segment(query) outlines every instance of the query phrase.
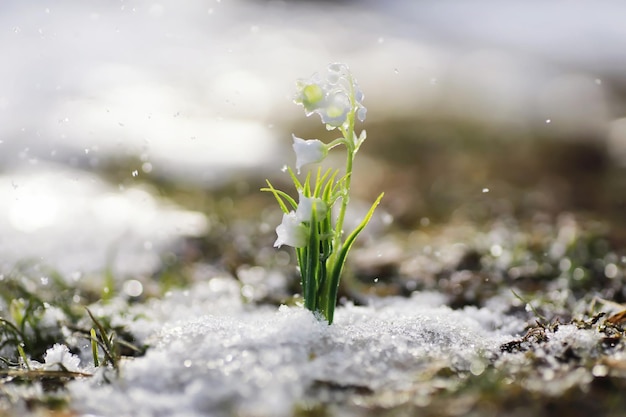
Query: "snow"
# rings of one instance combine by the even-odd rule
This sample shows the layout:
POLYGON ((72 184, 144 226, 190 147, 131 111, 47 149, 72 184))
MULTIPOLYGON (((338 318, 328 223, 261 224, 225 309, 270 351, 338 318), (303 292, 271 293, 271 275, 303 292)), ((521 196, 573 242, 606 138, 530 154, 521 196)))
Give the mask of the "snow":
POLYGON ((595 329, 583 329, 571 324, 569 325, 560 325, 555 329, 546 329, 544 333, 547 340, 538 344, 529 358, 524 351, 513 354, 505 355, 497 360, 497 365, 512 370, 513 374, 518 374, 520 380, 526 389, 554 397, 558 396, 572 387, 579 387, 583 390, 593 379, 594 374, 584 367, 576 363, 578 359, 582 360, 583 366, 599 356, 600 345, 604 335, 595 329), (529 372, 529 359, 534 362, 537 372, 529 372))
POLYGON ((79 370, 80 360, 78 356, 71 354, 67 346, 60 344, 55 344, 53 347, 47 350, 44 358, 45 362, 43 368, 47 370, 55 370, 75 372, 79 370))
MULTIPOLYGON (((71 405, 77 412, 105 416, 181 416, 222 415, 291 416, 295 406, 304 403, 315 387, 326 385, 357 388, 368 391, 402 390, 433 365, 468 371, 486 356, 494 354, 511 335, 493 328, 493 313, 474 308, 454 311, 442 304, 443 298, 437 293, 417 294, 413 297, 380 299, 368 306, 348 305, 337 309, 335 324, 329 326, 301 307, 254 307, 242 303, 237 283, 226 277, 218 277, 186 291, 177 292, 146 307, 152 318, 145 321, 127 324, 131 330, 151 328, 151 334, 145 335, 152 346, 144 357, 124 361, 121 370, 121 378, 110 385, 99 385, 93 380, 79 380, 70 384, 71 405)), ((517 322, 518 329, 523 328, 523 323, 517 322)))
POLYGON ((59 165, 39 163, 37 167, 22 168, 6 171, 0 178, 0 200, 4 202, 0 207, 0 251, 2 255, 0 267, 7 268, 20 261, 35 259, 39 265, 54 268, 66 277, 79 277, 86 273, 100 271, 109 266, 122 277, 128 274, 148 273, 160 266, 162 253, 176 248, 182 238, 202 235, 210 227, 204 214, 182 209, 170 202, 153 196, 151 189, 131 186, 121 189, 112 186, 96 175, 59 165))
MULTIPOLYGON (((427 118, 435 113, 521 129, 539 125, 549 133, 595 134, 612 125, 611 150, 621 155, 626 141, 617 123, 609 120, 622 107, 607 98, 611 80, 623 81, 623 5, 615 0, 601 6, 579 2, 564 15, 557 1, 537 15, 537 4, 521 3, 509 12, 492 0, 476 1, 469 7, 450 2, 364 2, 365 6, 306 5, 301 2, 207 2, 141 1, 126 2, 56 2, 48 6, 6 0, 0 18, 3 64, 0 68, 0 247, 3 269, 29 258, 53 267, 64 276, 77 279, 111 265, 117 278, 137 278, 158 268, 162 254, 175 249, 186 236, 203 236, 211 226, 205 215, 177 207, 146 186, 117 186, 88 171, 121 157, 142 161, 128 170, 128 180, 151 175, 214 187, 249 169, 262 178, 262 170, 283 165, 289 146, 279 147, 288 134, 279 130, 303 115, 290 103, 294 81, 337 59, 349 63, 366 92, 371 118, 427 118), (531 22, 536 16, 547 23, 539 29, 531 22), (573 36, 587 43, 571 42, 573 36)), ((240 285, 229 276, 208 276, 190 288, 130 308, 131 314, 113 317, 113 325, 125 325, 135 337, 152 345, 144 357, 122 361, 120 378, 103 385, 100 378, 80 379, 70 383, 71 407, 80 413, 102 416, 187 416, 214 415, 285 416, 326 385, 378 392, 401 391, 436 368, 481 373, 486 359, 499 355, 499 346, 522 333, 525 323, 506 315, 505 295, 488 301, 485 308, 450 309, 438 293, 420 293, 408 298, 371 299, 368 306, 345 305, 336 310, 336 323, 329 327, 300 307, 258 307, 244 302, 240 285)), ((599 334, 562 325, 542 346, 544 358, 594 351, 599 334)), ((433 260, 457 259, 463 247, 450 246, 437 253, 420 246, 402 274, 422 277, 432 275, 433 260)), ((89 370, 84 354, 80 362, 62 345, 55 345, 45 357, 46 367, 89 370)), ((588 381, 588 371, 567 372, 562 364, 549 362, 541 377, 567 375, 566 383, 551 386, 556 390, 588 381)), ((502 355, 502 363, 526 364, 523 352, 502 355)), ((130 279, 124 288, 128 295, 141 293, 141 281, 130 279)), ((525 379, 529 389, 546 387, 542 380, 525 379)), ((44 321, 54 323, 57 311, 49 309, 44 321)), ((117 308, 114 300, 102 310, 117 308)), ((502 245, 516 236, 504 235, 502 245)), ((33 398, 42 396, 33 385, 33 398)))

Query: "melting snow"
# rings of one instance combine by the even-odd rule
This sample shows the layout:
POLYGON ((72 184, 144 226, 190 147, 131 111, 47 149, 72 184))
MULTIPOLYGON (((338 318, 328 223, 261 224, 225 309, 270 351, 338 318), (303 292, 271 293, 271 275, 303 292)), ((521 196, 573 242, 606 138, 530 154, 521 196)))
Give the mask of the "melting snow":
POLYGON ((225 415, 287 416, 292 414, 293 407, 303 402, 316 386, 326 385, 356 388, 369 391, 400 390, 409 386, 420 373, 427 372, 433 363, 458 370, 469 370, 486 355, 491 355, 511 336, 494 328, 495 313, 474 308, 456 311, 442 305, 443 299, 439 294, 421 294, 408 299, 394 298, 380 300, 367 307, 347 306, 337 309, 335 323, 331 326, 319 321, 308 311, 298 307, 260 308, 242 304, 238 284, 230 278, 215 278, 188 291, 175 293, 148 306, 152 319, 127 325, 134 330, 142 329, 153 346, 145 356, 123 363, 121 378, 110 385, 98 386, 93 380, 75 381, 70 386, 73 408, 80 412, 106 416, 130 415, 137 416, 186 416, 225 415))

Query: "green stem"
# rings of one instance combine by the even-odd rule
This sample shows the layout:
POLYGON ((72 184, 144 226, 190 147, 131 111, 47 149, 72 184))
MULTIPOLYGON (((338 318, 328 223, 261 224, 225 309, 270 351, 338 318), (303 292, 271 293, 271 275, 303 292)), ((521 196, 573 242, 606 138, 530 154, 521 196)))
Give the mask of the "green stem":
POLYGON ((356 109, 355 102, 354 93, 351 80, 350 79, 351 90, 350 99, 352 108, 348 115, 348 129, 340 128, 343 136, 343 141, 346 147, 347 156, 345 180, 343 184, 342 199, 340 210, 335 230, 334 249, 336 252, 340 251, 342 245, 343 229, 343 225, 349 199, 349 193, 351 185, 351 181, 353 162, 355 155, 355 132, 354 134, 355 116, 356 109))
POLYGON ((342 193, 340 210, 336 224, 334 242, 333 246, 335 251, 340 250, 342 245, 343 229, 343 225, 349 199, 349 192, 351 184, 351 178, 353 162, 353 155, 348 148, 346 168, 346 174, 342 193))
MULTIPOLYGON (((356 152, 354 127, 355 123, 356 104, 354 91, 350 91, 350 99, 352 108, 348 116, 348 124, 347 128, 340 128, 344 139, 340 141, 346 146, 347 157, 346 158, 346 172, 345 179, 342 184, 341 197, 342 200, 338 217, 336 224, 332 247, 332 253, 327 262, 327 270, 332 272, 331 279, 327 279, 322 290, 323 304, 321 302, 323 313, 329 324, 332 324, 338 289, 339 279, 345 260, 345 256, 337 256, 343 252, 343 227, 350 195, 351 182, 353 163, 356 152)), ((350 80, 351 90, 353 84, 350 80)))

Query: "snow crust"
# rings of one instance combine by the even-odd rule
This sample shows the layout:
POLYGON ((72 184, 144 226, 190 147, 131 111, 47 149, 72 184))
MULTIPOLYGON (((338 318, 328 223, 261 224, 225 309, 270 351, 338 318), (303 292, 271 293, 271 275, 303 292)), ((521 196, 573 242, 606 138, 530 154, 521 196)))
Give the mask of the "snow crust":
POLYGON ((287 416, 292 414, 294 406, 302 404, 317 386, 330 386, 369 391, 400 390, 407 387, 434 364, 456 370, 470 370, 472 365, 497 351, 498 346, 512 337, 493 327, 494 322, 489 312, 474 308, 454 311, 442 304, 442 297, 437 294, 422 294, 409 298, 388 298, 364 307, 351 305, 337 308, 335 324, 329 326, 301 307, 252 307, 242 303, 237 284, 230 278, 216 278, 189 291, 176 293, 147 307, 154 320, 128 324, 131 330, 150 328, 153 333, 147 337, 153 346, 144 357, 126 361, 121 369, 121 378, 110 385, 98 385, 95 380, 81 380, 69 384, 73 407, 77 412, 106 416, 219 416, 224 415, 287 416))

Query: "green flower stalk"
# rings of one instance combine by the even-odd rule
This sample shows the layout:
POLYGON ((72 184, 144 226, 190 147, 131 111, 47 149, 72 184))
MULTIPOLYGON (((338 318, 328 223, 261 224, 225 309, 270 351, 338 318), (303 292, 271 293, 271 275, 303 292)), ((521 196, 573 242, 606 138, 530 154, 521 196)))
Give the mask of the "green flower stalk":
POLYGON ((296 154, 296 170, 299 175, 302 167, 323 161, 331 150, 343 145, 346 151, 345 173, 341 177, 339 171, 317 169, 316 173, 308 172, 301 182, 292 169, 288 171, 298 193, 298 202, 285 192, 275 189, 268 180, 268 187, 261 190, 273 193, 284 214, 281 224, 276 228, 277 238, 273 246, 289 245, 295 248, 301 276, 304 304, 306 308, 318 313, 332 325, 340 278, 349 252, 357 237, 369 222, 383 194, 376 199, 359 225, 346 236, 343 229, 349 199, 354 159, 366 136, 364 129, 358 136, 354 133, 356 120, 363 122, 366 116, 366 109, 363 104, 364 96, 346 64, 330 64, 324 77, 314 74, 310 79, 297 81, 297 92, 294 102, 304 107, 306 116, 318 114, 328 130, 336 130, 341 133, 340 137, 327 144, 317 139, 306 140, 293 135, 293 148, 296 154), (340 204, 337 218, 333 220, 333 206, 340 204))

